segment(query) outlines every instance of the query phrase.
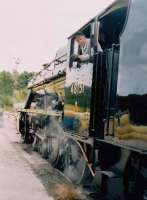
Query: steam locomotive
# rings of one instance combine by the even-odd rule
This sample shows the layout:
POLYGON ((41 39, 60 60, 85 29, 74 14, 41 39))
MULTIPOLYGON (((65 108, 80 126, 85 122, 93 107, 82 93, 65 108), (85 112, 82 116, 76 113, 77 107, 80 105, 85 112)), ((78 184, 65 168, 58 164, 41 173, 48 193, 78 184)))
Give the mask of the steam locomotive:
POLYGON ((147 93, 147 58, 146 54, 147 46, 147 19, 146 15, 147 11, 147 0, 117 0, 101 13, 92 19, 85 25, 68 37, 68 47, 59 50, 53 62, 45 66, 31 81, 28 86, 29 91, 24 109, 20 109, 18 123, 19 131, 24 142, 32 144, 33 148, 38 150, 43 157, 47 158, 52 165, 60 170, 71 180, 76 184, 88 185, 95 187, 98 192, 99 199, 127 199, 142 200, 147 199, 147 93), (80 31, 85 34, 91 41, 91 56, 94 58, 92 62, 75 62, 70 58, 73 53, 78 53, 79 49, 75 41, 75 34, 80 31), (98 52, 98 42, 104 51, 98 52))

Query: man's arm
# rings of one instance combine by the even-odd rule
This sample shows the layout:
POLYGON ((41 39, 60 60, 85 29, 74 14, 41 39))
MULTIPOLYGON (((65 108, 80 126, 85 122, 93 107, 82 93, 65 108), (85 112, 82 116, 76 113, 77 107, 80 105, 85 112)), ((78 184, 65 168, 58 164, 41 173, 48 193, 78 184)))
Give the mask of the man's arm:
POLYGON ((82 63, 83 62, 88 61, 90 59, 90 55, 88 54, 84 54, 82 55, 78 55, 78 57, 82 63))
MULTIPOLYGON (((74 55, 73 58, 74 61, 87 62, 85 61, 93 62, 93 52, 91 56, 91 48, 90 39, 87 39, 87 43, 85 49, 82 51, 84 51, 82 55, 74 55)), ((98 42, 98 50, 99 52, 103 52, 103 51, 100 44, 98 42)))

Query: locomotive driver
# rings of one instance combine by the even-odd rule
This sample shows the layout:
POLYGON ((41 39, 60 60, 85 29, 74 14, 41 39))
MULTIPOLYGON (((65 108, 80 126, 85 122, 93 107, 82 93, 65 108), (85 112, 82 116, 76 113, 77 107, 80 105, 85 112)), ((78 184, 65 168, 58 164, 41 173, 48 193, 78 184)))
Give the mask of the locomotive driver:
MULTIPOLYGON (((92 60, 91 55, 90 57, 91 53, 91 43, 90 39, 85 36, 82 32, 80 32, 75 35, 75 39, 79 46, 79 55, 73 54, 71 57, 73 61, 84 62, 91 62, 92 60)), ((98 48, 99 52, 102 52, 102 49, 99 43, 98 44, 98 48)))

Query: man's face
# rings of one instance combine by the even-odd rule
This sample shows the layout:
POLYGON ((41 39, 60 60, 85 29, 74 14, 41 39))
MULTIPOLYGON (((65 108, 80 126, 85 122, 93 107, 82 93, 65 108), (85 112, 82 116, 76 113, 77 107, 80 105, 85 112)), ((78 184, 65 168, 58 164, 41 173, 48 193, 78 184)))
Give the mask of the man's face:
POLYGON ((86 41, 86 37, 84 36, 79 36, 81 37, 76 38, 76 42, 77 41, 79 46, 82 47, 85 45, 86 41))

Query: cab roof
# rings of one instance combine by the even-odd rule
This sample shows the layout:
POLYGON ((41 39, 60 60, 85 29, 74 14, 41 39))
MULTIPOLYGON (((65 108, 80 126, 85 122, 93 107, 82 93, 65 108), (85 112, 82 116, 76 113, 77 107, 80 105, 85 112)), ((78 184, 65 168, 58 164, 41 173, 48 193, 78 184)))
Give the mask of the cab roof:
POLYGON ((101 19, 112 12, 120 8, 126 7, 128 6, 128 2, 131 0, 117 0, 115 1, 103 11, 99 14, 94 17, 90 20, 83 26, 71 35, 67 38, 69 39, 72 38, 75 34, 83 29, 90 23, 96 19, 99 20, 97 19, 101 19))

